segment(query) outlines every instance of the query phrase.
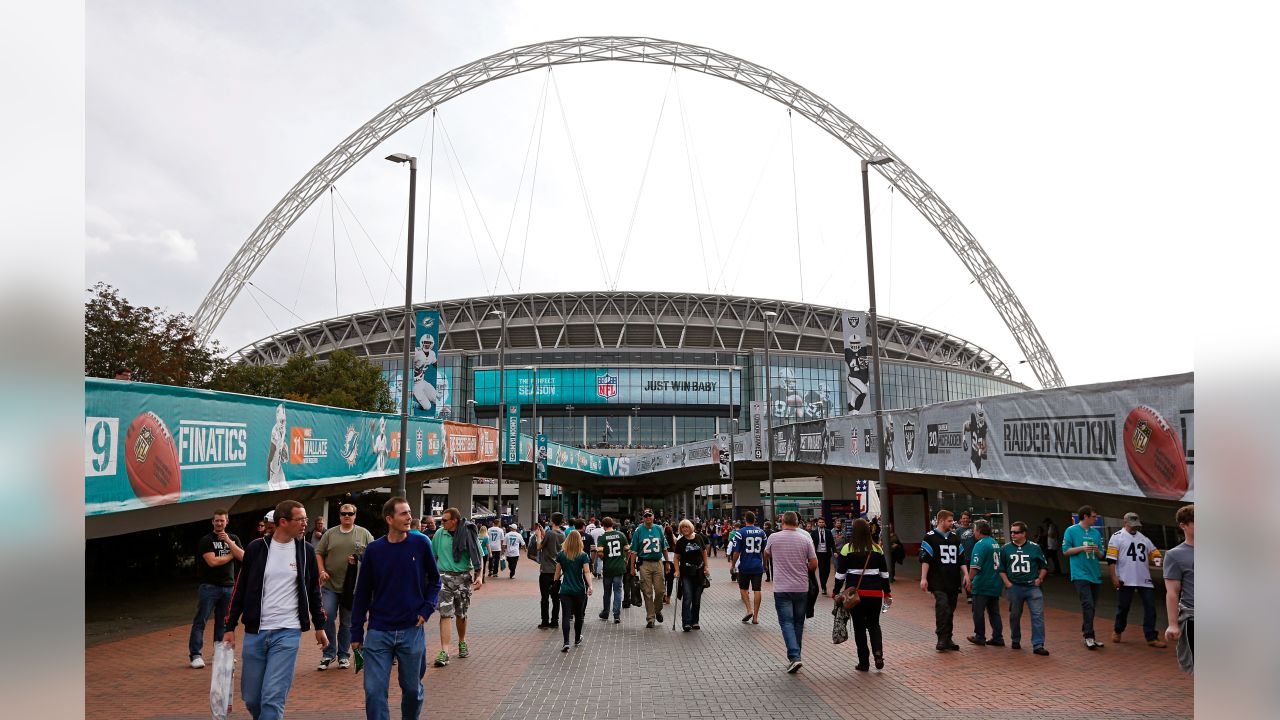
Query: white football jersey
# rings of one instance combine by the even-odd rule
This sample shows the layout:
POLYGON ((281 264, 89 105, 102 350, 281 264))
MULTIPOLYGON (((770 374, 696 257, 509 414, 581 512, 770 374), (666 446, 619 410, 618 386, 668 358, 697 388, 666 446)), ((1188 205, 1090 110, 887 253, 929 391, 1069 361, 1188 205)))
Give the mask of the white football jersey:
POLYGON ((1153 587, 1149 568, 1150 559, 1160 556, 1160 552, 1154 545, 1150 539, 1140 532, 1132 534, 1122 528, 1113 534, 1108 543, 1106 557, 1108 562, 1116 565, 1117 576, 1125 586, 1153 587))

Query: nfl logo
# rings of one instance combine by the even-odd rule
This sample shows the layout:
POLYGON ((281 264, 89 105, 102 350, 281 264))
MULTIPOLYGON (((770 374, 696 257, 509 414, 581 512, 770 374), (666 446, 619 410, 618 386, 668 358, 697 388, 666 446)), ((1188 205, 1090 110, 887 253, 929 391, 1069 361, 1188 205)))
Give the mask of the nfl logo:
POLYGON ((597 377, 597 396, 607 399, 615 397, 618 391, 618 377, 607 373, 597 377))

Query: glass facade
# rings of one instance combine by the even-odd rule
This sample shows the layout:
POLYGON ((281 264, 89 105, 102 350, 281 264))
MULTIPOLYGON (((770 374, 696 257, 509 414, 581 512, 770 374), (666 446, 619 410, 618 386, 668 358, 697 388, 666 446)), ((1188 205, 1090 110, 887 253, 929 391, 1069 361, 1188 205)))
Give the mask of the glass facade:
MULTIPOLYGON (((543 353, 513 352, 506 355, 504 399, 521 403, 522 431, 531 435, 535 432, 532 422, 533 372, 526 365, 538 365, 538 423, 553 442, 593 448, 656 448, 711 438, 717 431, 730 432, 727 411, 732 399, 740 433, 750 429, 749 402, 761 399, 777 422, 792 422, 844 414, 848 400, 847 370, 842 357, 824 354, 771 352, 767 379, 763 350, 746 353, 675 351, 584 351, 554 350, 543 353)), ((898 360, 881 360, 885 410, 1022 391, 1027 389, 1009 380, 951 368, 898 360)), ((496 353, 441 353, 439 364, 447 418, 493 425, 497 412, 498 378, 496 353)), ((398 397, 399 357, 377 359, 398 397)))

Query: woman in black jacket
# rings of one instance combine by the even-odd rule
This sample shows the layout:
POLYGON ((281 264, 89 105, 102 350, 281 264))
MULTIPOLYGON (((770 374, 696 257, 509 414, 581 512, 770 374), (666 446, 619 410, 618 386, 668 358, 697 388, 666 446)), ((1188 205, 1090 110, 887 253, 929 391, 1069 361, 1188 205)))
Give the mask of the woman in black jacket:
POLYGON ((883 643, 880 622, 882 604, 892 602, 888 566, 884 554, 874 546, 869 523, 863 519, 856 519, 847 533, 845 543, 836 557, 837 581, 843 579, 846 591, 855 591, 861 600, 850 612, 853 623, 859 662, 855 669, 864 672, 869 670, 869 656, 874 655, 876 669, 884 668, 883 643))

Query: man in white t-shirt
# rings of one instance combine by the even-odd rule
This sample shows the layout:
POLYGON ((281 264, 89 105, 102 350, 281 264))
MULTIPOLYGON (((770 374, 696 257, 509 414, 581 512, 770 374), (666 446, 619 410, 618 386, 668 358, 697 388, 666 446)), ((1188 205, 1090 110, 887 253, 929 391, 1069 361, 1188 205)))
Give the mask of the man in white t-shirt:
MULTIPOLYGON (((599 540, 606 530, 603 526, 588 526, 587 533, 591 541, 591 547, 595 548, 599 548, 599 540)), ((593 568, 593 575, 598 578, 602 576, 603 570, 603 554, 597 551, 594 556, 593 568)))
POLYGON ((1122 634, 1126 628, 1131 604, 1135 592, 1140 596, 1143 606, 1143 632, 1148 646, 1164 649, 1167 645, 1156 631, 1156 609, 1153 595, 1154 591, 1148 564, 1160 556, 1160 552, 1146 536, 1139 531, 1142 526, 1138 513, 1130 512, 1123 516, 1124 527, 1112 535, 1108 543, 1105 559, 1109 565, 1112 584, 1117 590, 1118 602, 1112 642, 1121 642, 1122 634))
POLYGON ((509 526, 509 530, 505 536, 505 544, 506 548, 505 552, 509 573, 509 578, 514 578, 517 563, 521 555, 520 549, 526 545, 524 538, 518 531, 518 526, 514 523, 509 526))
POLYGON ((495 519, 485 533, 489 551, 488 558, 489 566, 488 571, 489 577, 497 577, 503 553, 503 545, 504 533, 499 519, 495 519))
POLYGON ((241 662, 241 693, 250 715, 259 720, 276 720, 284 717, 285 703, 293 681, 301 633, 314 625, 316 642, 323 648, 328 645, 320 593, 319 574, 314 547, 300 538, 308 526, 305 508, 298 501, 284 500, 274 510, 276 525, 272 535, 252 542, 245 550, 241 574, 233 592, 223 641, 234 647, 236 625, 243 619, 245 631, 241 662))

